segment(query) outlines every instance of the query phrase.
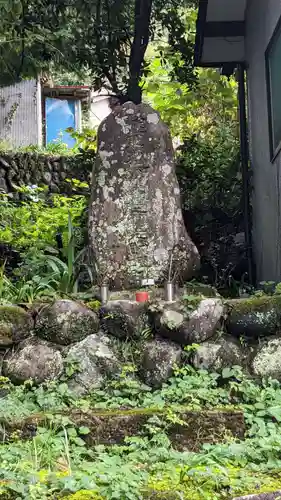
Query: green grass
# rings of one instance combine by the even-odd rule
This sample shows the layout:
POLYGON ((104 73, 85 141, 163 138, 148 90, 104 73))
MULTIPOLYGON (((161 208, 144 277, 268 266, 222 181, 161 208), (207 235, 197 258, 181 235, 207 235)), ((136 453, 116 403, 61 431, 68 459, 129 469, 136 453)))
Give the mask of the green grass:
POLYGON ((225 376, 194 370, 189 367, 175 370, 175 374, 161 390, 153 391, 133 379, 134 372, 128 366, 128 372, 124 371, 119 379, 108 381, 104 388, 78 401, 68 390, 66 382, 38 387, 28 383, 20 387, 13 387, 6 379, 2 379, 0 414, 1 430, 0 498, 6 500, 24 499, 33 500, 57 499, 78 500, 182 499, 203 500, 229 499, 235 496, 254 492, 275 491, 281 488, 281 385, 275 381, 258 384, 242 375, 239 369, 235 368, 225 376), (243 408, 247 429, 245 439, 241 441, 226 435, 223 443, 205 444, 197 451, 188 450, 181 452, 174 449, 169 438, 169 426, 179 418, 177 408, 182 405, 204 410, 243 408), (72 423, 70 416, 71 410, 92 411, 103 415, 120 413, 120 407, 127 408, 127 413, 143 411, 142 408, 159 408, 157 415, 152 414, 138 434, 127 438, 123 445, 90 445, 87 439, 90 430, 84 425, 72 423), (36 433, 31 427, 26 436, 20 427, 20 421, 44 413, 49 417, 39 423, 36 433), (8 433, 8 425, 13 420, 18 422, 18 428, 8 433), (171 415, 170 421, 163 417, 167 410, 171 415))

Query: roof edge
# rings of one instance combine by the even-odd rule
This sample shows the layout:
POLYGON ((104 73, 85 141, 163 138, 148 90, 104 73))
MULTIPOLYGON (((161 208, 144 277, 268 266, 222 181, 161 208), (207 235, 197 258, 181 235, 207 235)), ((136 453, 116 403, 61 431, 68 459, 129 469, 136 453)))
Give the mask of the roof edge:
POLYGON ((202 57, 204 40, 204 33, 207 16, 208 2, 208 0, 199 0, 199 7, 197 20, 196 25, 196 37, 195 41, 194 60, 194 65, 196 66, 200 66, 202 57))

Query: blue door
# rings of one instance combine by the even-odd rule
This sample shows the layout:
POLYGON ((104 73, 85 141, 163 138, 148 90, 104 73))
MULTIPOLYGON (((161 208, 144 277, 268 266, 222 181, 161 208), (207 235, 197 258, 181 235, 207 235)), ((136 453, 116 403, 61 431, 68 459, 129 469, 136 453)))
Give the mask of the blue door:
POLYGON ((65 100, 53 98, 46 98, 45 103, 46 131, 46 144, 48 144, 59 140, 66 144, 70 148, 74 146, 76 142, 66 130, 68 128, 77 129, 77 119, 78 101, 72 100, 65 100))

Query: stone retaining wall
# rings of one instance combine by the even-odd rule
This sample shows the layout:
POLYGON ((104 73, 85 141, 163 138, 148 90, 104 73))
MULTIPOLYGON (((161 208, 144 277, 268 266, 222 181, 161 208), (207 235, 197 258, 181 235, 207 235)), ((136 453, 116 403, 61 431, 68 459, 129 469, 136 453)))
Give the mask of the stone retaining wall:
POLYGON ((124 361, 121 342, 141 343, 140 353, 134 358, 140 382, 159 390, 173 374, 173 367, 189 364, 195 368, 221 373, 226 368, 240 367, 248 377, 260 380, 272 378, 281 382, 281 307, 281 296, 254 297, 224 301, 219 297, 206 298, 199 294, 196 301, 189 302, 185 293, 172 302, 166 302, 151 295, 149 303, 139 303, 132 299, 122 299, 122 292, 101 306, 97 301, 99 297, 93 292, 92 300, 86 304, 67 299, 57 300, 49 304, 36 305, 28 311, 18 306, 0 305, 0 374, 9 378, 15 383, 22 383, 32 378, 37 384, 60 378, 66 359, 81 366, 68 382, 69 388, 80 397, 102 386, 107 375, 119 374, 124 361), (114 339, 118 339, 120 349, 116 349, 114 339), (186 348, 191 349, 187 361, 186 348))
MULTIPOLYGON (((73 185, 66 179, 76 179, 82 182, 90 183, 91 169, 92 162, 83 154, 79 155, 65 157, 61 156, 50 156, 42 154, 32 153, 6 153, 0 155, 0 193, 6 193, 15 194, 18 187, 30 185, 44 186, 48 186, 49 192, 52 193, 71 194, 73 191, 73 185)), ((79 191, 78 187, 75 192, 79 191)))

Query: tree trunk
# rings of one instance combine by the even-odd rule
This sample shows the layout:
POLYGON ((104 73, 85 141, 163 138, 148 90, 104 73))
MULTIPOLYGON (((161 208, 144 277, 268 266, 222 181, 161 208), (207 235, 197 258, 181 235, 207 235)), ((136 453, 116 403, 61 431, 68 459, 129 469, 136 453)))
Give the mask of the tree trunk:
POLYGON ((139 85, 143 70, 144 58, 149 40, 149 32, 153 0, 135 0, 134 34, 134 38, 131 50, 129 66, 130 75, 128 85, 127 95, 129 100, 133 101, 136 104, 140 104, 142 97, 142 91, 139 85))

